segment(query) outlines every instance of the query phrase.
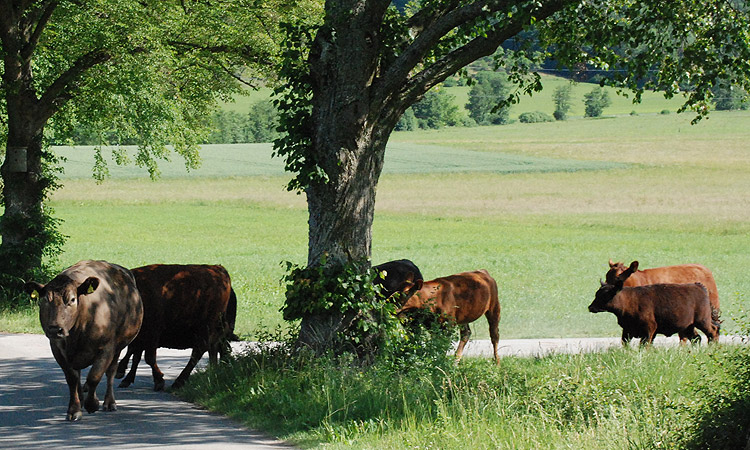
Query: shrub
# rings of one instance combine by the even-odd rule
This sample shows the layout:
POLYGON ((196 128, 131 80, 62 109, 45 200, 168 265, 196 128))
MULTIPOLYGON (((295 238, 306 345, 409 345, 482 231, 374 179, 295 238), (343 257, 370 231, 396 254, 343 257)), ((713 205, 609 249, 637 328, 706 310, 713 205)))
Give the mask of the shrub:
POLYGON ((588 93, 584 95, 585 113, 585 117, 599 117, 603 114, 603 109, 611 105, 611 100, 607 91, 598 86, 588 93))
POLYGON ((539 111, 533 112, 526 112, 522 113, 519 117, 519 121, 523 123, 531 123, 552 122, 555 120, 553 117, 546 113, 539 111))
POLYGON ((668 115, 672 112, 671 111, 667 109, 664 109, 660 111, 660 114, 664 115, 668 115))

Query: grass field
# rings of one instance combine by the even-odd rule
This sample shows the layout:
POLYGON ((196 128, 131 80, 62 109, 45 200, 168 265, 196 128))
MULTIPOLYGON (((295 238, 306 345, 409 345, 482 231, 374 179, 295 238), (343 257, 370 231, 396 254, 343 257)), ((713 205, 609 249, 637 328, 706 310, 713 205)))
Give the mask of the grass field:
MULTIPOLYGON (((417 263, 428 278, 485 267, 498 280, 503 314, 500 327, 501 338, 619 335, 613 315, 591 315, 586 311, 610 258, 627 262, 637 258, 643 267, 698 261, 715 271, 727 333, 733 330, 732 316, 740 312, 750 286, 746 273, 750 225, 750 112, 719 113, 693 127, 688 115, 642 115, 606 119, 438 130, 394 134, 378 189, 372 262, 408 257, 417 263)), ((59 149, 68 159, 63 189, 56 192, 50 205, 64 222, 62 232, 70 236, 59 264, 64 267, 84 258, 102 258, 131 267, 149 263, 222 263, 229 269, 240 300, 238 331, 245 336, 280 323, 282 261, 306 262, 306 206, 304 196, 286 191, 281 161, 268 158, 269 145, 207 146, 202 153, 203 167, 187 175, 178 157, 162 166, 163 178, 152 183, 141 169, 112 167, 112 178, 98 186, 88 176, 91 148, 59 149)), ((36 331, 35 316, 0 318, 0 329, 36 331)), ((475 338, 488 336, 483 318, 474 325, 475 338)))

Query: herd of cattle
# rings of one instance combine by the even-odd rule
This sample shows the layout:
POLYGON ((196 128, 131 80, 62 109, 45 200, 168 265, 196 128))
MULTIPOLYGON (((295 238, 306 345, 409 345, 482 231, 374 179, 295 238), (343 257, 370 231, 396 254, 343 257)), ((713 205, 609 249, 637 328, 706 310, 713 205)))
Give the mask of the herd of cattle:
MULTIPOLYGON (((83 406, 90 414, 101 408, 95 389, 106 373, 107 384, 103 410, 116 411, 112 379, 123 377, 131 355, 133 360, 131 369, 119 386, 126 387, 132 384, 142 353, 151 368, 155 390, 164 389, 164 377, 156 362, 157 347, 193 349, 188 364, 173 383, 173 388, 182 386, 204 353, 208 352, 211 364, 230 350, 229 341, 238 339, 234 333, 237 299, 225 268, 218 265, 174 265, 158 264, 129 269, 103 261, 82 261, 65 270, 45 285, 34 282, 26 283, 25 290, 39 302, 40 321, 56 360, 64 372, 70 393, 67 420, 75 421, 82 417, 81 400, 87 392, 83 406), (85 385, 81 384, 81 370, 90 366, 85 385), (126 355, 118 363, 120 352, 127 347, 126 355)), ((610 261, 610 269, 588 310, 593 313, 608 311, 615 314, 622 329, 623 344, 640 337, 642 345, 651 343, 655 334, 678 335, 681 341, 701 341, 696 328, 704 333, 710 342, 717 339, 720 325, 717 289, 711 272, 701 265, 691 264, 639 270, 637 260, 628 266, 610 261)), ((416 309, 428 309, 460 327, 460 339, 456 354, 459 361, 471 334, 469 324, 484 315, 488 320, 495 361, 499 365, 498 351, 500 308, 497 284, 485 269, 425 281, 418 267, 410 260, 397 260, 374 266, 378 274, 375 280, 384 295, 398 303, 397 315, 402 316, 416 309)))

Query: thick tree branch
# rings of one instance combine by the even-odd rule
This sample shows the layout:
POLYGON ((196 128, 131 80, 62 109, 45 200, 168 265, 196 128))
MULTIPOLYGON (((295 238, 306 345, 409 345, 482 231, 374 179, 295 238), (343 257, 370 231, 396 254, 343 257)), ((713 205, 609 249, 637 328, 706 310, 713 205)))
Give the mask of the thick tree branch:
POLYGON ((382 98, 388 98, 392 101, 405 98, 414 102, 431 88, 470 63, 482 57, 490 55, 505 41, 522 31, 530 22, 532 17, 538 21, 544 20, 575 0, 550 0, 534 11, 515 15, 501 26, 491 29, 483 36, 477 37, 452 51, 411 78, 408 74, 423 62, 423 58, 427 51, 449 32, 457 26, 498 11, 507 6, 507 2, 490 2, 486 4, 476 3, 456 10, 446 15, 422 33, 384 76, 382 98), (397 90, 400 95, 393 95, 397 90))
POLYGON ((39 102, 42 113, 41 119, 45 121, 49 119, 72 94, 71 89, 84 73, 93 67, 108 61, 112 58, 112 54, 106 49, 96 49, 85 54, 80 57, 62 74, 47 88, 41 97, 39 102))

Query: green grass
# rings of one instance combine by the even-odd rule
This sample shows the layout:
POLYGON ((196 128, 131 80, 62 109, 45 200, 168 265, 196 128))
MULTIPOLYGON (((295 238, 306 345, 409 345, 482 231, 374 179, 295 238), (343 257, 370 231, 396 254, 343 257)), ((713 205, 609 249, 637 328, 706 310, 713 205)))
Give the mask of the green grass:
MULTIPOLYGON (((690 116, 674 114, 453 129, 393 134, 378 190, 373 236, 373 262, 408 257, 417 263, 428 278, 485 267, 498 280, 502 307, 501 338, 617 336, 621 333, 613 315, 586 312, 610 259, 641 262, 642 267, 699 261, 713 270, 721 297, 725 334, 746 331, 745 305, 750 287, 746 266, 750 245, 750 112, 714 114, 697 126, 689 126, 690 116)), ((248 356, 192 377, 182 396, 307 447, 379 449, 426 448, 581 449, 742 448, 747 438, 747 346, 698 348, 606 352, 602 354, 503 359, 499 369, 486 359, 466 359, 462 364, 395 370, 385 364, 369 368, 324 359, 248 356)), ((238 333, 254 339, 259 331, 283 325, 278 311, 283 301, 281 260, 306 261, 307 215, 304 196, 285 191, 281 162, 267 159, 268 146, 207 146, 201 169, 186 175, 178 159, 163 168, 164 178, 152 183, 141 170, 112 168, 112 179, 98 186, 88 176, 91 149, 59 149, 70 156, 63 187, 50 201, 69 238, 59 264, 63 267, 85 258, 102 258, 131 267, 149 263, 222 263, 229 269, 239 300, 238 333)), ((39 332, 36 311, 32 308, 0 314, 0 331, 39 332)), ((487 324, 482 318, 473 325, 474 338, 487 338, 487 324)))
MULTIPOLYGON (((694 127, 685 115, 638 117, 439 130, 395 134, 386 156, 386 170, 379 183, 373 235, 373 262, 408 257, 417 263, 428 278, 485 267, 498 280, 503 313, 500 328, 502 338, 618 335, 613 315, 591 315, 586 311, 610 258, 627 262, 637 258, 643 267, 698 261, 712 269, 717 280, 727 333, 734 331, 733 318, 750 288, 745 272, 750 226, 750 130, 746 127, 750 112, 716 114, 694 127)), ((64 187, 54 194, 51 206, 63 221, 62 232, 70 237, 59 265, 63 267, 85 258, 102 258, 132 267, 149 263, 222 263, 229 269, 240 299, 239 333, 251 336, 261 325, 280 325, 282 260, 305 263, 307 235, 305 197, 283 189, 289 177, 283 174, 280 161, 268 158, 268 145, 207 146, 203 151, 203 167, 187 175, 176 157, 171 166, 163 166, 164 178, 153 183, 137 168, 112 169, 112 178, 98 186, 87 175, 92 149, 58 149, 68 157, 64 187)), ((0 330, 37 331, 36 312, 0 315, 0 330)), ((488 337, 484 319, 473 325, 476 338, 488 337)))
POLYGON ((292 441, 305 448, 358 449, 468 448, 477 449, 645 449, 668 448, 701 449, 742 449, 750 421, 743 411, 750 403, 746 390, 748 359, 748 348, 716 345, 708 349, 688 349, 614 350, 597 354, 547 356, 543 358, 504 358, 499 368, 488 361, 470 358, 457 365, 422 367, 398 372, 379 364, 366 368, 321 358, 248 355, 193 377, 180 396, 292 441))

